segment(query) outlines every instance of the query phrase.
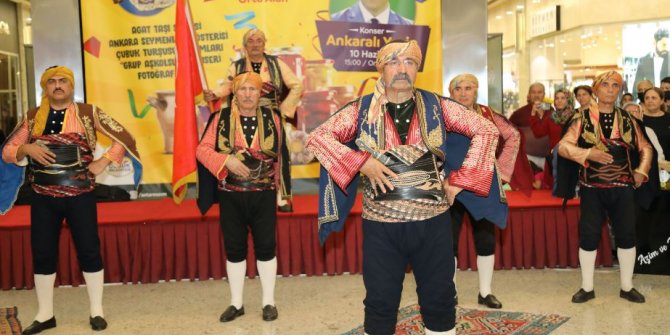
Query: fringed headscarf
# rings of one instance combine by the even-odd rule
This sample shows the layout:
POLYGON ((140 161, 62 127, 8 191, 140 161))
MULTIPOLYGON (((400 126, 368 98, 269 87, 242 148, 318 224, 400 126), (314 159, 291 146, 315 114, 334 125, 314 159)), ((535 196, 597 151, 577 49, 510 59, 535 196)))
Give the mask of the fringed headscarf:
POLYGON ((231 86, 233 94, 233 99, 231 105, 232 113, 237 114, 239 113, 239 109, 237 105, 237 97, 235 94, 240 87, 246 83, 250 83, 254 85, 260 92, 262 88, 263 83, 262 79, 260 75, 254 72, 244 72, 234 77, 231 83, 231 86))
POLYGON ((602 73, 595 78, 593 84, 592 83, 593 91, 593 92, 597 92, 598 89, 601 84, 605 81, 609 79, 611 79, 615 80, 618 84, 623 85, 623 77, 618 72, 614 71, 608 71, 603 73, 602 73))
POLYGON ((265 43, 267 40, 265 35, 263 31, 259 29, 255 28, 253 28, 249 30, 243 35, 243 46, 247 46, 246 45, 249 39, 250 38, 254 36, 258 36, 262 38, 265 43))
MULTIPOLYGON (((378 52, 375 64, 377 71, 381 74, 385 65, 390 61, 397 58, 399 56, 403 56, 412 59, 420 66, 422 59, 422 53, 418 43, 414 40, 410 40, 406 42, 392 42, 382 47, 378 52)), ((371 108, 368 114, 368 122, 373 122, 380 115, 382 108, 389 100, 386 98, 385 85, 384 81, 380 79, 376 83, 374 92, 371 104, 371 108)))
MULTIPOLYGON (((598 89, 603 82, 609 79, 614 79, 621 87, 623 84, 623 77, 618 72, 614 71, 607 71, 596 76, 592 85, 594 95, 597 94, 598 89)), ((591 99, 590 106, 589 105, 590 110, 594 112, 596 116, 599 111, 598 105, 595 99, 591 99)))
POLYGON ((559 110, 555 105, 556 109, 551 115, 552 120, 557 124, 562 125, 566 123, 567 121, 571 119, 574 114, 574 98, 571 91, 567 89, 563 88, 556 91, 554 95, 555 98, 557 94, 561 93, 565 95, 567 100, 566 107, 561 110, 559 110))
MULTIPOLYGON (((596 76, 592 85, 593 89, 593 94, 596 95, 600 86, 603 82, 607 80, 612 79, 616 82, 621 86, 623 85, 623 78, 618 72, 614 71, 607 71, 596 76)), ((599 124, 599 109, 598 104, 595 99, 591 99, 589 107, 590 111, 590 117, 593 124, 595 125, 599 124)), ((613 126, 612 131, 611 138, 615 138, 619 136, 620 133, 621 121, 619 118, 615 117, 613 126)), ((599 146, 602 147, 602 143, 599 141, 599 146)), ((598 142, 600 139, 598 137, 598 142)))
MULTIPOLYGON (((475 91, 477 90, 479 86, 478 79, 472 74, 468 73, 464 73, 458 75, 451 80, 449 84, 449 92, 453 99, 454 95, 454 91, 457 86, 462 82, 472 82, 475 86, 475 91)), ((481 111, 477 103, 477 92, 475 92, 475 98, 472 106, 466 106, 467 108, 477 112, 481 114, 481 111)))
POLYGON ((260 75, 254 72, 244 72, 234 77, 231 84, 232 89, 234 94, 242 85, 248 82, 252 84, 260 91, 262 87, 263 83, 260 75))
POLYGON ((55 76, 60 76, 68 79, 74 89, 74 74, 70 69, 64 66, 54 66, 45 70, 40 79, 40 85, 42 89, 42 96, 39 108, 35 116, 35 121, 32 134, 38 136, 42 134, 45 128, 50 108, 50 103, 47 94, 46 84, 48 80, 55 76))
MULTIPOLYGON (((261 37, 264 42, 267 42, 267 38, 262 30, 256 28, 252 28, 246 32, 243 36, 243 42, 244 50, 245 58, 244 56, 245 62, 245 71, 253 71, 253 69, 250 58, 248 56, 246 47, 249 39, 255 36, 261 37)), ((263 56, 261 67, 261 73, 266 73, 268 70, 268 64, 263 56)))
POLYGON ((478 79, 472 74, 468 73, 464 73, 456 76, 450 81, 449 88, 450 91, 456 88, 457 85, 464 81, 468 81, 474 83, 477 88, 479 87, 478 79))

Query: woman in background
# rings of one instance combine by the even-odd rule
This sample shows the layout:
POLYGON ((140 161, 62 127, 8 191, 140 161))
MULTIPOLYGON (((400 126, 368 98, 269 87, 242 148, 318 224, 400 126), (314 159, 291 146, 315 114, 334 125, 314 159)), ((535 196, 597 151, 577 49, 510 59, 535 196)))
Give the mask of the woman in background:
POLYGON ((589 86, 585 85, 581 85, 574 88, 573 92, 576 99, 579 104, 580 105, 578 109, 579 111, 583 111, 584 109, 588 108, 592 97, 592 88, 589 86))
MULTIPOLYGON (((647 187, 639 189, 636 195, 637 208, 636 213, 636 227, 637 251, 638 255, 646 255, 651 252, 657 252, 660 247, 667 244, 667 240, 670 235, 670 227, 667 223, 667 218, 670 214, 670 160, 670 117, 663 99, 663 92, 660 88, 654 87, 643 92, 644 104, 642 121, 647 138, 654 148, 655 153, 654 158, 657 162, 658 169, 653 163, 649 175, 649 182, 645 183, 647 187)), ((670 254, 663 253, 644 264, 636 262, 635 273, 661 274, 670 274, 670 254)))
POLYGON ((552 189, 553 185, 552 160, 552 153, 557 143, 561 140, 563 127, 565 123, 571 119, 574 114, 573 99, 571 92, 566 89, 560 89, 555 92, 554 99, 554 104, 555 110, 547 113, 540 108, 534 108, 531 112, 530 123, 533 134, 537 137, 549 136, 549 152, 547 153, 544 170, 544 174, 541 189, 552 189))

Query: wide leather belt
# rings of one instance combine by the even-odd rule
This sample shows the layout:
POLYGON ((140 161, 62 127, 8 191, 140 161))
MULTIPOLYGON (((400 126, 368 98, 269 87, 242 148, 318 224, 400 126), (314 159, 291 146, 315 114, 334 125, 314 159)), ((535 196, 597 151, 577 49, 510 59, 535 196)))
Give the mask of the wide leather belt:
POLYGON ((248 190, 271 190, 274 183, 270 182, 266 182, 268 183, 263 182, 253 181, 242 181, 236 180, 233 182, 229 182, 227 179, 226 183, 227 185, 232 186, 239 189, 248 190))
POLYGON ((249 177, 245 178, 234 174, 230 174, 226 177, 225 182, 228 185, 243 189, 271 189, 273 185, 273 178, 270 177, 273 167, 269 164, 262 160, 257 159, 250 155, 244 153, 244 158, 242 162, 250 171, 249 177))
POLYGON ((44 186, 67 186, 81 188, 86 188, 90 187, 92 182, 88 172, 88 168, 78 168, 80 169, 62 170, 33 170, 33 183, 44 186))
POLYGON ((614 182, 623 183, 631 183, 633 174, 630 163, 629 152, 627 146, 621 145, 607 144, 608 154, 612 155, 613 159, 612 163, 608 164, 601 164, 591 160, 587 169, 587 182, 592 183, 599 183, 606 184, 614 182))
MULTIPOLYGON (((45 147, 50 151, 55 154, 55 162, 46 167, 46 168, 55 169, 65 167, 70 167, 78 165, 81 165, 81 158, 80 147, 75 144, 39 144, 44 147, 45 147)), ((39 168, 45 168, 39 163, 31 160, 31 165, 35 166, 39 168)))
POLYGON ((444 199, 445 195, 440 178, 439 180, 435 157, 432 153, 426 152, 419 158, 409 164, 391 153, 384 154, 391 157, 390 163, 386 165, 388 168, 398 175, 398 179, 390 178, 394 188, 392 191, 387 188, 386 193, 379 192, 373 199, 379 201, 425 199, 440 201, 444 199))
POLYGON ((31 159, 30 166, 35 184, 46 186, 68 186, 84 188, 90 187, 91 181, 88 170, 88 165, 81 162, 81 155, 80 146, 73 144, 41 144, 55 154, 55 162, 45 166, 31 159))

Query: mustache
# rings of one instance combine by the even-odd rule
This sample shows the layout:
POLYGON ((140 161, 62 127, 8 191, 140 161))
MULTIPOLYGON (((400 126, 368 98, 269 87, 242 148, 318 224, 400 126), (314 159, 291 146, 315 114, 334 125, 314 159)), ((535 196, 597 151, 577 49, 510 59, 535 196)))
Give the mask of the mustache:
POLYGON ((397 81, 404 80, 411 83, 411 79, 408 74, 404 73, 398 73, 392 78, 391 83, 392 84, 397 81))
POLYGON ((59 91, 64 93, 64 91, 62 89, 58 88, 57 88, 53 90, 53 94, 54 93, 59 91))

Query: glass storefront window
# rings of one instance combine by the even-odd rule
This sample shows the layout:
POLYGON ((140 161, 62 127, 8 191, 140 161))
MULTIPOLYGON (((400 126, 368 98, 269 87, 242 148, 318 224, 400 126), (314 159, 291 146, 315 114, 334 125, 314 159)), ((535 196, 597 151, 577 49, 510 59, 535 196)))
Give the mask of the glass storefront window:
POLYGON ((19 73, 18 68, 18 56, 16 55, 0 52, 0 131, 6 136, 13 130, 16 125, 20 113, 19 109, 18 78, 19 73))
POLYGON ((551 97, 556 90, 562 88, 572 89, 580 85, 590 85, 597 74, 614 69, 623 75, 625 82, 622 94, 626 92, 635 93, 635 85, 639 80, 649 79, 658 87, 662 78, 670 75, 668 54, 670 50, 668 34, 670 30, 670 20, 633 23, 615 23, 582 27, 559 33, 549 37, 534 39, 527 44, 530 55, 530 82, 542 82, 547 89, 547 96, 551 97))
POLYGON ((588 26, 563 32, 550 37, 532 40, 528 45, 530 54, 530 71, 531 81, 543 83, 547 89, 547 96, 551 98, 556 90, 563 88, 571 89, 580 85, 590 85, 597 74, 610 70, 622 71, 621 64, 622 24, 617 24, 588 26))

